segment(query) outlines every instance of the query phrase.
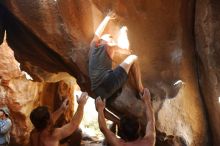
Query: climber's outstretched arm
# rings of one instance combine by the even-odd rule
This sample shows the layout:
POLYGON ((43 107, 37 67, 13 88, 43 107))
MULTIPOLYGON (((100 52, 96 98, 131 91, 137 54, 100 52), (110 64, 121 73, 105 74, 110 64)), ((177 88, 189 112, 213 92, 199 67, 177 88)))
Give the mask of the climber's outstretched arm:
POLYGON ((102 35, 107 25, 110 20, 115 18, 115 13, 111 12, 110 11, 107 15, 99 25, 95 32, 94 37, 92 41, 92 42, 97 40, 100 39, 100 38, 102 35))

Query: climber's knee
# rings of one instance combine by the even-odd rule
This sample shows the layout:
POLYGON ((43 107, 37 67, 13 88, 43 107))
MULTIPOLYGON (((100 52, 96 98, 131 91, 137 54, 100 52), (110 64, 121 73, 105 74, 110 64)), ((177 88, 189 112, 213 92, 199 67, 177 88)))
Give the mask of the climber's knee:
POLYGON ((126 72, 127 74, 129 72, 130 68, 132 65, 138 58, 136 55, 129 55, 120 65, 126 72))

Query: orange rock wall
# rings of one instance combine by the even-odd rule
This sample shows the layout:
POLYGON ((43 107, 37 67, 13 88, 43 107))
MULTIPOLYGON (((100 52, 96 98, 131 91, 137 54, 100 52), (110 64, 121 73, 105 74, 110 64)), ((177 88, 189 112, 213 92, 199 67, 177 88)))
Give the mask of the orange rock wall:
POLYGON ((218 146, 220 143, 220 127, 217 125, 220 121, 220 115, 219 117, 220 109, 220 86, 219 82, 220 76, 219 77, 220 67, 220 62, 219 58, 220 54, 220 46, 219 42, 220 36, 220 1, 216 0, 203 0, 205 1, 198 0, 196 6, 195 32, 196 40, 197 61, 198 67, 198 79, 200 86, 201 94, 203 98, 205 107, 206 107, 209 120, 209 124, 211 132, 211 138, 214 146, 218 146))
POLYGON ((29 117, 30 113, 33 109, 39 105, 48 105, 52 111, 58 108, 61 104, 63 100, 63 97, 68 97, 70 101, 69 100, 70 106, 68 110, 65 114, 65 118, 67 121, 71 119, 74 107, 74 102, 73 93, 75 86, 75 79, 69 75, 65 73, 55 74, 47 74, 46 77, 44 73, 44 81, 40 82, 35 82, 27 79, 24 74, 19 68, 19 63, 15 60, 13 52, 8 46, 5 41, 0 47, 1 50, 0 53, 1 58, 0 63, 0 74, 1 78, 0 83, 0 106, 5 105, 9 107, 11 114, 10 118, 12 119, 13 127, 11 133, 11 141, 10 145, 13 146, 19 145, 19 144, 23 146, 27 144, 29 140, 29 135, 33 127, 30 121, 29 117))
MULTIPOLYGON (((23 0, 22 2, 13 0, 9 1, 5 0, 3 4, 9 11, 6 10, 3 18, 8 36, 8 43, 15 52, 15 56, 21 64, 21 67, 30 73, 35 75, 36 79, 45 80, 41 77, 39 77, 31 65, 37 66, 42 69, 51 72, 59 72, 64 71, 74 76, 82 89, 89 91, 90 83, 88 77, 88 57, 89 43, 96 27, 109 9, 114 10, 117 14, 119 18, 110 24, 106 32, 111 32, 115 38, 118 27, 125 24, 128 28, 128 35, 133 52, 138 55, 142 73, 144 85, 149 88, 154 98, 154 105, 157 129, 164 132, 168 135, 180 136, 184 144, 192 146, 203 145, 210 145, 211 138, 208 132, 209 123, 213 125, 214 121, 219 119, 207 117, 206 112, 212 113, 211 108, 205 108, 201 95, 201 87, 198 83, 200 80, 197 68, 200 64, 195 59, 198 54, 195 50, 204 39, 199 37, 195 45, 194 23, 197 18, 204 16, 210 19, 207 14, 214 14, 213 21, 218 18, 216 13, 210 12, 217 2, 214 2, 210 7, 206 7, 208 3, 196 1, 184 0, 169 0, 165 1, 161 0, 156 1, 148 0, 131 0, 127 1, 123 0, 84 0, 74 1, 70 0, 62 1, 53 1, 23 0), (182 86, 174 85, 179 79, 185 83, 182 86), (195 15, 195 6, 197 11, 201 15, 195 15), (207 122, 210 118, 213 122, 207 122)), ((123 91, 123 95, 110 104, 113 110, 120 115, 124 113, 129 114, 135 114, 141 117, 143 116, 143 106, 141 102, 135 98, 134 91, 127 85, 123 91)), ((198 19, 198 29, 204 20, 198 19)), ((208 22, 207 25, 203 25, 205 30, 211 25, 208 22)), ((213 135, 218 135, 218 130, 213 130, 213 135)), ((204 76, 208 75, 207 70, 203 70, 204 76)), ((205 66, 209 66, 206 60, 203 60, 205 66)), ((214 30, 211 34, 207 33, 208 36, 212 34, 218 34, 214 30)), ((202 94, 208 97, 208 91, 202 94)), ((206 104, 210 103, 209 100, 205 100, 206 104)), ((214 68, 218 65, 217 61, 214 65, 214 68)), ((218 144, 217 137, 214 144, 218 144)), ((214 117, 218 117, 216 111, 214 117)), ((214 89, 210 88, 209 93, 214 89)), ((204 79, 204 84, 208 80, 204 79)), ((216 77, 213 81, 217 82, 216 77)), ((216 101, 214 98, 211 103, 216 101)), ((217 108, 216 102, 214 107, 217 108)), ((200 28, 196 31, 200 32, 200 28)), ((218 12, 217 9, 213 12, 218 12)))

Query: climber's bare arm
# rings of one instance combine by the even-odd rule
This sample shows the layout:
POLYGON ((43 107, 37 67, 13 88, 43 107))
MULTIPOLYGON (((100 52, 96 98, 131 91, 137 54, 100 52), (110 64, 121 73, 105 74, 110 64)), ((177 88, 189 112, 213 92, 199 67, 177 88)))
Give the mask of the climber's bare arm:
POLYGON ((110 20, 115 18, 115 14, 113 12, 109 12, 107 15, 99 25, 95 32, 94 37, 92 41, 92 42, 96 42, 95 41, 99 40, 103 33, 107 25, 110 20))
POLYGON ((155 144, 155 139, 156 135, 155 128, 155 119, 153 109, 151 103, 151 98, 149 90, 146 88, 145 87, 144 92, 142 99, 144 102, 146 106, 146 114, 148 121, 146 128, 146 131, 145 138, 147 138, 151 141, 152 141, 153 144, 155 144))
POLYGON ((96 108, 98 112, 98 119, 99 127, 101 131, 104 135, 108 143, 109 144, 113 146, 120 146, 119 140, 118 139, 115 134, 108 129, 106 123, 104 115, 105 101, 104 103, 100 97, 99 96, 96 100, 96 108))

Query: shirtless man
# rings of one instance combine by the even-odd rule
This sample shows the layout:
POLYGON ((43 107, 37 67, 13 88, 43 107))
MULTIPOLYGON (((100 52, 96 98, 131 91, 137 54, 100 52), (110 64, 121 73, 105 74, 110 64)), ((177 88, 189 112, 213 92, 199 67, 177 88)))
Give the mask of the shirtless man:
POLYGON ((148 122, 147 123, 145 136, 144 137, 140 137, 140 125, 137 119, 130 119, 126 117, 125 119, 121 119, 120 122, 121 138, 117 138, 115 134, 107 128, 107 127, 103 111, 105 107, 105 104, 99 96, 96 100, 96 108, 98 112, 98 118, 99 126, 101 131, 104 135, 106 139, 108 144, 111 146, 154 146, 155 144, 155 120, 152 106, 151 105, 151 100, 149 90, 145 87, 144 92, 142 99, 146 106, 146 114, 148 122))
POLYGON ((60 140, 69 136, 77 129, 83 117, 84 107, 86 103, 88 98, 88 94, 86 92, 82 92, 81 97, 77 100, 78 104, 78 107, 76 112, 71 121, 68 123, 59 128, 54 128, 54 123, 67 108, 68 106, 68 100, 66 99, 58 110, 51 114, 46 106, 40 106, 35 109, 31 112, 30 118, 35 128, 31 133, 30 138, 30 146, 59 146, 59 142, 60 140))
POLYGON ((106 34, 102 35, 107 25, 110 20, 115 18, 115 14, 110 12, 104 19, 100 24, 95 32, 93 40, 92 40, 90 45, 89 60, 89 75, 91 82, 91 90, 95 93, 97 97, 99 96, 103 98, 107 99, 117 94, 120 89, 121 89, 123 85, 127 80, 130 69, 134 76, 136 84, 135 86, 140 93, 143 93, 143 86, 141 80, 141 76, 139 67, 137 64, 137 56, 135 55, 131 55, 131 51, 132 50, 119 48, 117 44, 115 42, 110 34, 106 34), (126 59, 119 65, 116 68, 112 69, 112 62, 116 51, 122 54, 124 54, 128 55, 126 59))

